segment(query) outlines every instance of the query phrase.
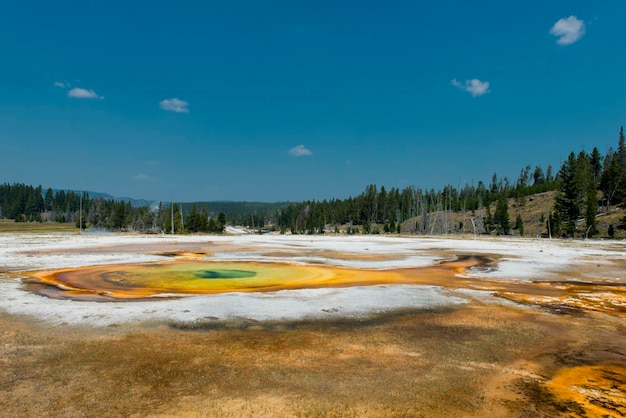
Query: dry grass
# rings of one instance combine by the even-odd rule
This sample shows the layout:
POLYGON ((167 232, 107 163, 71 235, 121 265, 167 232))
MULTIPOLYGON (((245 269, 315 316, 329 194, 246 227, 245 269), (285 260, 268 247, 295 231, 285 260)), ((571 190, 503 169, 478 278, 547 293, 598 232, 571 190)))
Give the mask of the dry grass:
MULTIPOLYGON (((564 402, 554 398, 536 377, 540 371, 548 376, 558 370, 562 357, 592 344, 591 326, 595 320, 583 317, 582 328, 559 317, 502 307, 477 305, 446 311, 396 314, 361 322, 357 321, 278 324, 235 323, 220 329, 186 329, 163 325, 141 325, 96 329, 63 326, 50 329, 0 313, 0 408, 5 416, 111 417, 132 416, 238 417, 243 416, 348 417, 515 416, 522 410, 542 417, 564 402)), ((604 323, 600 333, 608 337, 613 350, 624 338, 623 323, 604 323)), ((594 351, 600 361, 606 345, 596 344, 594 351)), ((611 358, 626 356, 620 349, 611 358)))
POLYGON ((77 233, 79 232, 75 225, 70 223, 42 222, 44 223, 34 222, 16 222, 12 220, 0 219, 0 233, 77 233))
MULTIPOLYGON (((517 205, 516 201, 512 198, 508 200, 510 223, 513 227, 517 216, 519 213, 524 223, 524 236, 528 237, 547 236, 548 232, 546 221, 550 213, 554 211, 554 204, 556 192, 550 191, 526 197, 526 202, 522 205, 517 205), (542 214, 544 219, 542 223, 542 214)), ((616 229, 626 215, 626 209, 611 206, 609 214, 601 213, 596 217, 598 234, 593 237, 598 238, 608 238, 608 229, 610 224, 614 225, 615 239, 626 239, 626 230, 616 229)), ((476 218, 478 213, 467 212, 464 214, 456 211, 452 216, 452 223, 456 232, 464 234, 473 234, 470 218, 476 218), (459 226, 462 222, 464 226, 460 231, 459 226)), ((421 222, 421 217, 416 217, 403 222, 402 227, 402 233, 412 233, 417 222, 421 222)), ((431 221, 442 214, 437 212, 429 214, 431 221)), ((496 203, 492 203, 490 210, 493 216, 496 210, 496 203)), ((582 237, 585 231, 579 230, 576 237, 582 237)), ((486 209, 482 210, 482 216, 486 219, 486 209)), ((514 229, 513 234, 518 235, 518 231, 514 229)))

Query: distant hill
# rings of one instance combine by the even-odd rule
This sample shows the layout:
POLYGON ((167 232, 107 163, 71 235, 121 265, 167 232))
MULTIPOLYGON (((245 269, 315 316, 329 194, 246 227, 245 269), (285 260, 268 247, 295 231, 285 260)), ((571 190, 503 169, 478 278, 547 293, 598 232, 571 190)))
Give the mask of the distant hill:
MULTIPOLYGON (((89 194, 90 197, 95 199, 104 198, 105 200, 109 200, 129 202, 134 208, 151 206, 153 203, 153 201, 142 199, 137 199, 126 197, 116 197, 111 195, 107 193, 96 192, 92 191, 83 191, 89 194)), ((69 191, 65 189, 52 189, 55 194, 60 190, 69 191)), ((70 190, 76 193, 80 193, 80 190, 70 190)))
MULTIPOLYGON (((221 212, 225 213, 230 222, 255 225, 259 223, 263 224, 267 221, 275 221, 275 215, 278 210, 288 206, 292 203, 290 202, 279 202, 275 203, 236 201, 200 201, 196 202, 174 202, 175 205, 182 207, 183 213, 187 215, 195 204, 198 210, 206 207, 210 216, 215 218, 221 212)), ((93 199, 101 199, 128 202, 135 208, 148 207, 153 211, 157 211, 160 203, 166 208, 170 207, 171 202, 165 201, 161 202, 127 197, 116 197, 106 193, 90 191, 84 191, 93 199)), ((52 189, 55 194, 62 190, 69 191, 65 189, 52 189)), ((78 194, 82 191, 70 190, 78 194)))

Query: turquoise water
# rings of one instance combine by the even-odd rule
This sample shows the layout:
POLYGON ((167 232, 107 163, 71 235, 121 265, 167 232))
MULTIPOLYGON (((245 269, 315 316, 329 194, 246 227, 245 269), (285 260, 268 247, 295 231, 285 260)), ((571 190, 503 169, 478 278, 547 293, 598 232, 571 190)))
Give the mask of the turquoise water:
POLYGON ((197 270, 192 273, 196 277, 206 279, 231 279, 246 278, 255 277, 258 273, 254 271, 241 270, 221 269, 216 269, 212 270, 197 270))

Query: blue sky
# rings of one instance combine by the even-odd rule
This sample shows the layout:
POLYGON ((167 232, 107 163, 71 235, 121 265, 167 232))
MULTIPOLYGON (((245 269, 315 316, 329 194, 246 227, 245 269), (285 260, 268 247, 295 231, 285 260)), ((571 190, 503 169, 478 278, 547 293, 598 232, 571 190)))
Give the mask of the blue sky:
POLYGON ((404 1, 386 2, 364 1, 152 1, 25 1, 4 3, 0 15, 0 183, 22 182, 47 187, 94 190, 120 196, 161 200, 202 201, 221 200, 272 201, 343 198, 360 193, 367 186, 438 188, 490 181, 494 172, 514 180, 525 165, 557 168, 569 152, 598 147, 602 153, 617 144, 619 128, 626 120, 626 1, 404 1))

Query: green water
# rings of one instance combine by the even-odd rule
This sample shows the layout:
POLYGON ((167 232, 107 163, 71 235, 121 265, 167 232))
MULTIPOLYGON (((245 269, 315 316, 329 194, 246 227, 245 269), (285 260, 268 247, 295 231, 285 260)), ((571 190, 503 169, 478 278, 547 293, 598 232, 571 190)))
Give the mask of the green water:
POLYGON ((258 274, 254 271, 241 270, 221 269, 215 269, 211 270, 198 270, 193 272, 193 276, 205 279, 228 279, 247 278, 254 277, 258 274))

